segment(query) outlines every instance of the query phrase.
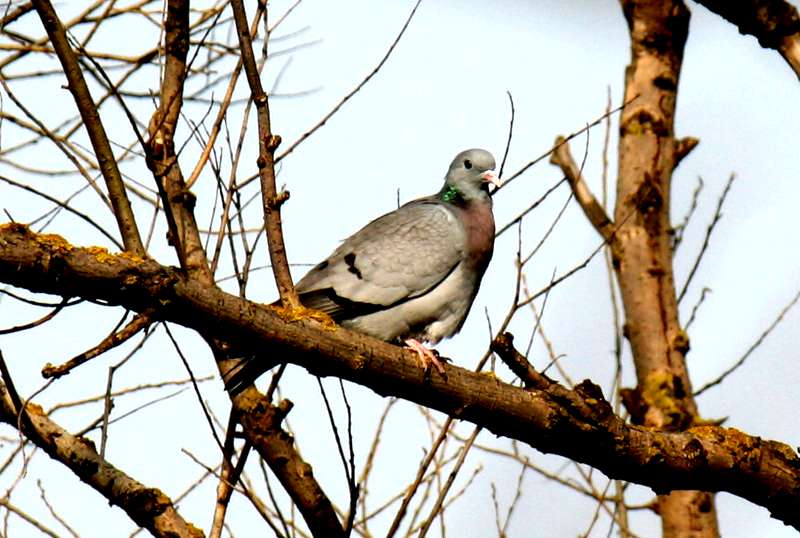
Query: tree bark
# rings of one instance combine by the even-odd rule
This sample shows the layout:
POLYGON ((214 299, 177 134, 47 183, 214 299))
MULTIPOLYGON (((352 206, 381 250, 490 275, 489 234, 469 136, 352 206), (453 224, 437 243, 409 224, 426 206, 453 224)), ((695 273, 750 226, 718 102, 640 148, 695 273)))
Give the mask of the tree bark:
MULTIPOLYGON (((355 332, 309 319, 282 318, 283 310, 259 305, 186 277, 181 271, 127 255, 111 255, 97 248, 76 248, 57 236, 34 234, 22 225, 0 225, 0 281, 38 292, 98 299, 136 311, 156 309, 155 318, 174 322, 218 338, 236 342, 239 347, 283 357, 319 376, 331 375, 366 386, 382 395, 399 397, 477 424, 498 435, 517 439, 543 452, 554 453, 593 466, 609 476, 648 486, 661 493, 684 488, 731 492, 769 509, 773 516, 800 530, 800 458, 790 446, 757 438, 734 429, 702 424, 677 433, 629 424, 613 413, 598 387, 585 380, 572 391, 554 383, 527 390, 448 364, 445 377, 434 372, 427 378, 418 366, 414 353, 355 332)), ((509 343, 495 347, 498 353, 513 353, 509 343)))
MULTIPOLYGON (((634 420, 650 427, 666 430, 683 430, 693 425, 699 416, 685 362, 690 343, 680 324, 672 264, 670 208, 671 176, 680 159, 679 142, 673 133, 678 84, 690 13, 682 1, 622 0, 622 6, 630 32, 632 58, 625 75, 625 101, 634 100, 623 109, 620 122, 619 162, 615 216, 617 228, 613 260, 619 283, 626 317, 624 332, 632 349, 638 384, 635 394, 628 392, 626 400, 634 420)), ((715 537, 719 535, 713 495, 698 491, 681 491, 660 496, 657 503, 664 537, 715 537)))

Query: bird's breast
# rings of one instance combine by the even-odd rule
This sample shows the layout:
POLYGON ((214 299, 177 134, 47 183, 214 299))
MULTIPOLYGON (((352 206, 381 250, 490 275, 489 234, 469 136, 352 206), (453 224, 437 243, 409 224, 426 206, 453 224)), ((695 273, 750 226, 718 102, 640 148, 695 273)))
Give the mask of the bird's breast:
POLYGON ((491 205, 483 203, 474 203, 460 209, 462 213, 462 221, 466 234, 466 247, 467 263, 478 269, 480 275, 485 270, 492 256, 495 236, 495 225, 491 205))

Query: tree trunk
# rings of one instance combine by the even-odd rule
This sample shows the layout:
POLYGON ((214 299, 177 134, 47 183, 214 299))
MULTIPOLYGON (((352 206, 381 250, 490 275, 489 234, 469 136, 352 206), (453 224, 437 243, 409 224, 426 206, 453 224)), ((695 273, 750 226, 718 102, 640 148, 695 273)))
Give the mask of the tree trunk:
MULTIPOLYGON (((698 415, 685 362, 685 355, 689 348, 688 337, 680 326, 672 264, 670 209, 671 176, 681 157, 681 142, 674 137, 674 115, 682 56, 688 30, 689 12, 682 1, 622 0, 622 7, 630 30, 632 59, 625 76, 625 102, 632 101, 623 110, 620 123, 619 172, 615 213, 618 246, 613 255, 626 317, 624 330, 631 347, 637 373, 638 386, 635 393, 629 393, 626 401, 635 421, 658 429, 679 430, 692 426, 698 415)), ((712 494, 694 491, 675 491, 659 497, 657 504, 665 537, 714 537, 719 536, 712 494)))

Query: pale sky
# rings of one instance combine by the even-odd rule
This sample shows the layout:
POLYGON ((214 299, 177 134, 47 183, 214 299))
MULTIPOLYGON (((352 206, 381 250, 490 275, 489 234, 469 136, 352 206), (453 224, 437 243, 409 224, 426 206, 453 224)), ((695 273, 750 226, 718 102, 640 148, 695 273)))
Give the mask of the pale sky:
MULTIPOLYGON (((277 179, 292 195, 283 211, 290 262, 315 263, 366 222, 401 202, 437 191, 451 158, 462 149, 482 146, 502 158, 509 118, 507 91, 513 93, 517 112, 507 174, 547 150, 556 136, 578 130, 604 113, 609 86, 614 106, 620 103, 629 48, 626 24, 617 3, 583 1, 497 2, 425 0, 407 33, 382 71, 320 131, 283 162, 277 179)), ((678 99, 677 135, 698 137, 701 143, 676 171, 673 184, 673 222, 682 220, 700 175, 706 186, 676 259, 677 282, 683 285, 727 178, 737 176, 705 258, 680 309, 685 322, 704 285, 712 289, 692 327, 689 369, 697 388, 732 364, 756 339, 800 288, 800 251, 797 247, 800 114, 800 83, 780 57, 692 2, 692 19, 678 99)), ((313 92, 300 97, 272 99, 273 129, 288 144, 310 127, 377 64, 405 20, 412 2, 304 1, 276 33, 278 38, 306 28, 302 34, 271 43, 273 53, 305 42, 320 42, 268 62, 264 79, 268 87, 290 56, 276 93, 313 92)), ((793 311, 739 371, 697 400, 703 416, 756 435, 800 446, 796 420, 800 313, 793 311)), ((220 459, 194 395, 189 392, 148 408, 113 426, 108 459, 139 480, 174 497, 203 470, 179 451, 182 447, 213 466, 220 459)), ((605 266, 600 258, 550 294, 543 324, 572 379, 590 378, 608 391, 614 370, 611 314, 605 266)), ((24 336, 0 337, 0 346, 17 373, 21 393, 30 394, 43 383, 38 371, 45 362, 59 362, 91 346, 113 328, 120 313, 108 310, 99 321, 97 307, 81 307, 24 336)), ((42 477, 49 492, 83 537, 125 536, 134 524, 64 469, 39 455, 12 499, 18 506, 39 498, 33 477, 42 477)), ((302 450, 319 480, 340 506, 347 505, 343 477, 314 378, 295 368, 284 383, 284 394, 297 404, 289 418, 302 450)), ((523 483, 523 500, 509 526, 509 536, 574 536, 587 530, 595 506, 591 501, 530 472, 523 483)), ((488 343, 485 310, 496 327, 511 302, 517 237, 513 232, 502 237, 464 331, 438 348, 462 366, 473 367, 488 343)), ((512 499, 520 466, 474 449, 454 490, 458 490, 478 465, 483 467, 472 489, 446 512, 450 536, 494 536, 491 484, 495 483, 502 508, 512 499)), ((403 403, 392 412, 370 488, 375 506, 409 481, 428 441, 427 425, 414 406, 403 403)), ((533 292, 547 285, 554 270, 560 274, 583 260, 601 241, 574 203, 531 263, 527 278, 533 292)), ((717 503, 723 537, 779 537, 796 535, 762 508, 723 493, 717 503)), ((117 373, 120 386, 185 377, 185 371, 161 329, 144 352, 117 373)), ((559 171, 543 161, 495 197, 495 219, 501 227, 561 178, 559 171)), ((132 349, 129 345, 65 378, 37 399, 43 405, 104 391, 107 369, 132 349)), ((524 251, 536 245, 569 194, 562 187, 525 223, 522 233, 524 251)), ((357 428, 367 436, 384 405, 380 396, 348 385, 357 428)), ((183 516, 206 529, 210 523, 214 487, 208 483, 179 508, 183 516)), ((0 205, 22 222, 41 214, 41 208, 8 186, 0 184, 0 205)), ((591 130, 585 175, 590 187, 600 196, 603 127, 591 130)), ((198 338, 171 326, 185 341, 197 376, 216 372, 210 356, 198 338)), ((48 229, 81 246, 108 242, 63 217, 48 229)), ((243 501, 237 498, 229 519, 237 536, 248 536, 248 528, 263 528, 243 501)), ((249 297, 267 303, 277 297, 270 273, 254 272, 249 297)), ((6 327, 42 314, 4 298, 0 326, 6 327)), ((631 512, 632 530, 640 536, 657 536, 660 521, 648 511, 631 512)), ((578 477, 565 459, 522 447, 534 463, 578 477)), ((226 398, 217 379, 201 387, 221 421, 227 420, 226 398)), ((199 222, 207 224, 213 193, 210 176, 197 185, 199 222)), ((64 427, 80 429, 96 416, 83 413, 56 415, 64 427)), ((133 138, 125 121, 108 122, 111 138, 127 145, 133 138)), ((239 172, 242 178, 254 172, 255 125, 239 172)), ((176 263, 159 231, 152 252, 163 263, 176 263)), ((71 106, 67 95, 54 93, 26 95, 32 105, 45 100, 71 106)), ((526 342, 532 326, 529 314, 511 326, 520 343, 526 342)), ((548 362, 541 339, 534 341, 531 359, 540 369, 548 362)), ((614 181, 617 118, 613 120, 609 181, 614 181)), ((149 399, 144 396, 119 401, 119 416, 149 399)), ((606 536, 609 520, 603 513, 590 536, 606 536)), ((625 348, 625 386, 633 386, 632 364, 625 348)), ((653 497, 649 489, 636 487, 632 498, 645 503, 653 497)), ((506 447, 509 443, 483 432, 480 443, 506 447)), ((93 209, 97 200, 86 192, 75 204, 93 209)), ((181 162, 190 171, 197 148, 190 146, 181 162)), ((150 221, 148 207, 136 204, 142 228, 150 221)), ((587 140, 583 136, 571 144, 579 161, 587 140)), ((291 2, 275 0, 269 6, 281 14, 291 2)), ((1 146, 13 145, 13 134, 2 132, 1 146)), ((238 134, 237 112, 230 121, 231 136, 238 134)), ((380 519, 372 527, 376 537, 386 531, 380 519)), ((148 175, 139 162, 137 180, 148 182, 148 175)), ((360 463, 366 455, 366 442, 356 447, 360 463)), ((71 193, 82 181, 76 178, 62 193, 71 193)), ((502 366, 497 375, 510 382, 512 375, 502 366)), ((7 488, 15 473, 6 473, 0 485, 7 488)), ((257 223, 258 203, 248 216, 257 223)), ((264 242, 258 264, 266 263, 264 242)), ((50 147, 37 159, 54 156, 50 147)), ((339 388, 327 379, 331 394, 339 388)), ((598 488, 605 481, 595 472, 598 488)))

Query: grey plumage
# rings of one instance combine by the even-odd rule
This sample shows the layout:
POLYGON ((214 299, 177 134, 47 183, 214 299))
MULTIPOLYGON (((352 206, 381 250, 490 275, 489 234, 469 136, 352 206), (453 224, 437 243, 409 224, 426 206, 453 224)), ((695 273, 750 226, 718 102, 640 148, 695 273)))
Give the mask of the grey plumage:
MULTIPOLYGON (((496 184, 495 161, 489 151, 472 149, 459 153, 452 162, 445 177, 445 184, 437 194, 412 201, 372 221, 347 239, 327 258, 309 271, 296 285, 301 301, 305 306, 325 312, 341 325, 383 340, 399 343, 410 339, 433 344, 460 331, 479 288, 482 277, 492 256, 495 229, 488 181, 496 184)), ((238 382, 253 381, 251 376, 238 382)))

